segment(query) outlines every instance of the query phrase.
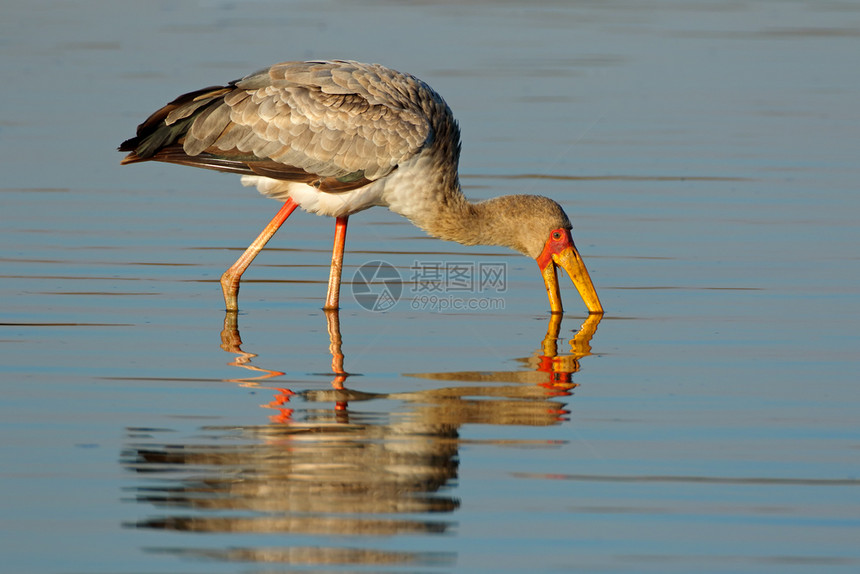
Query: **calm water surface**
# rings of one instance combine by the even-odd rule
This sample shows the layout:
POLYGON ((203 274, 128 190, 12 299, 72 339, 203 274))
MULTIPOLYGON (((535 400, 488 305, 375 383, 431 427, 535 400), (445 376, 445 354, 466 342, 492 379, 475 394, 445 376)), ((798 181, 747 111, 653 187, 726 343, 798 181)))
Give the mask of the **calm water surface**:
POLYGON ((0 542, 4 571, 24 573, 141 572, 856 572, 860 566, 860 392, 857 384, 860 307, 858 166, 860 10, 854 2, 534 2, 530 3, 220 2, 6 2, 0 24, 2 206, 0 291, 1 457, 0 542), (357 215, 350 229, 342 311, 322 313, 333 222, 297 213, 252 266, 240 294, 241 315, 225 318, 217 279, 278 208, 230 176, 158 164, 119 168, 116 147, 148 113, 181 92, 234 79, 278 60, 343 56, 386 64, 423 77, 445 96, 463 126, 463 188, 474 199, 524 191, 559 199, 574 219, 574 235, 608 312, 602 320, 588 319, 572 285, 564 286, 566 316, 552 320, 535 263, 497 248, 467 248, 426 238, 409 223, 381 209, 357 215), (399 300, 386 312, 369 312, 351 295, 359 267, 374 260, 389 263, 403 280, 399 300), (500 282, 457 290, 452 282, 435 301, 414 282, 447 261, 476 272, 483 264, 501 271, 500 282), (481 308, 452 309, 458 300, 481 308))

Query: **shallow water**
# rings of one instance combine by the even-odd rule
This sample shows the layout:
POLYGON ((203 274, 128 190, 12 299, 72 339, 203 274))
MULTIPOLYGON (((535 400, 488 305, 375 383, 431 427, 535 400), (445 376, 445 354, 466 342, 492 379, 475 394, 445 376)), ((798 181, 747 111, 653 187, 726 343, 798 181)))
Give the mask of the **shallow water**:
POLYGON ((9 572, 594 572, 857 571, 860 528, 858 345, 858 127, 856 56, 860 47, 860 11, 852 2, 544 2, 517 4, 187 2, 177 3, 37 2, 7 2, 0 26, 2 201, 0 353, 2 426, 0 549, 9 572), (574 234, 608 314, 588 321, 572 284, 562 288, 567 314, 557 322, 551 318, 535 263, 497 248, 467 248, 426 238, 408 222, 380 209, 351 218, 341 313, 322 313, 333 223, 297 212, 252 266, 243 285, 238 319, 225 318, 217 279, 278 208, 230 176, 155 164, 119 168, 116 147, 147 114, 180 92, 233 79, 281 59, 344 57, 380 62, 421 76, 446 97, 463 129, 462 181, 471 198, 526 191, 559 199, 574 219, 574 234), (358 297, 362 264, 388 262, 402 279, 400 297, 387 312, 367 311, 358 297), (441 295, 423 291, 419 280, 448 262, 472 273, 495 268, 499 281, 463 287, 453 276, 441 295))

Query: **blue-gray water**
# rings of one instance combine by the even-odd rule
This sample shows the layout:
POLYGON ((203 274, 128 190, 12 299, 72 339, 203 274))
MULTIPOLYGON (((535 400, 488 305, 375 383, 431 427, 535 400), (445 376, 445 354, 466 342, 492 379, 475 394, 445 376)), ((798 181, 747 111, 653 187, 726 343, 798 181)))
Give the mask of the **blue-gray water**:
POLYGON ((860 6, 848 1, 424 3, 372 2, 77 2, 5 1, 0 19, 0 243, 0 426, 0 549, 4 571, 21 573, 262 572, 856 572, 860 566, 860 392, 858 388, 860 117, 860 6), (237 325, 225 321, 217 279, 274 213, 278 205, 222 174, 155 164, 120 167, 116 147, 147 114, 182 92, 231 80, 281 60, 330 57, 375 61, 416 74, 443 94, 460 121, 464 139, 461 169, 465 192, 475 198, 518 192, 547 194, 561 202, 574 219, 574 234, 608 314, 589 324, 572 284, 564 284, 565 318, 555 326, 535 262, 497 248, 468 248, 427 238, 407 222, 379 208, 351 218, 344 277, 371 261, 390 262, 404 279, 402 298, 385 314, 363 310, 346 286, 339 318, 321 312, 334 222, 296 212, 247 273, 237 325), (504 286, 443 293, 445 302, 494 300, 494 308, 440 312, 409 279, 445 263, 504 265, 504 286))

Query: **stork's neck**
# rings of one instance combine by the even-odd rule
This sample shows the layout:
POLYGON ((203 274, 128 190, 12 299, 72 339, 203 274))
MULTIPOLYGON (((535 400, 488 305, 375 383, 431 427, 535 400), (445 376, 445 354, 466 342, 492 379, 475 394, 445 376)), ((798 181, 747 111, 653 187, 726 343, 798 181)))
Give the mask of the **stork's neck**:
POLYGON ((407 217, 414 224, 432 236, 466 245, 499 245, 522 251, 522 248, 511 234, 517 230, 510 225, 509 219, 511 214, 506 212, 505 206, 510 195, 473 203, 466 198, 460 189, 458 182, 454 181, 439 181, 437 185, 424 185, 419 189, 404 193, 396 199, 403 201, 390 204, 392 210, 407 217))
POLYGON ((392 211, 406 217, 414 224, 433 236, 467 245, 497 245, 509 247, 531 255, 519 237, 520 227, 515 220, 518 215, 511 210, 515 203, 514 198, 523 196, 504 196, 474 203, 470 202, 461 191, 457 169, 459 153, 459 133, 447 107, 444 117, 450 120, 434 126, 435 134, 434 144, 399 166, 386 180, 382 200, 392 211))
POLYGON ((438 196, 438 200, 432 209, 425 212, 419 221, 412 221, 432 236, 466 245, 487 245, 494 244, 494 240, 488 229, 486 214, 480 203, 472 203, 464 195, 458 187, 438 196))

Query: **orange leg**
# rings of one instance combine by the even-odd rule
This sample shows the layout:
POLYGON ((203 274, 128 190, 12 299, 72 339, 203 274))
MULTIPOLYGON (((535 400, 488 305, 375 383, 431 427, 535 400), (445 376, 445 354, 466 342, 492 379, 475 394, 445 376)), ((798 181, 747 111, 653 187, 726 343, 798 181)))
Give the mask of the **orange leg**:
POLYGON ((336 225, 330 275, 326 300, 324 309, 329 310, 335 310, 339 308, 339 296, 345 244, 348 216, 343 216, 336 219, 336 225))
POLYGON ((227 311, 238 311, 238 293, 241 276, 250 264, 298 205, 294 200, 288 198, 275 216, 240 257, 221 277, 221 284, 227 311))

